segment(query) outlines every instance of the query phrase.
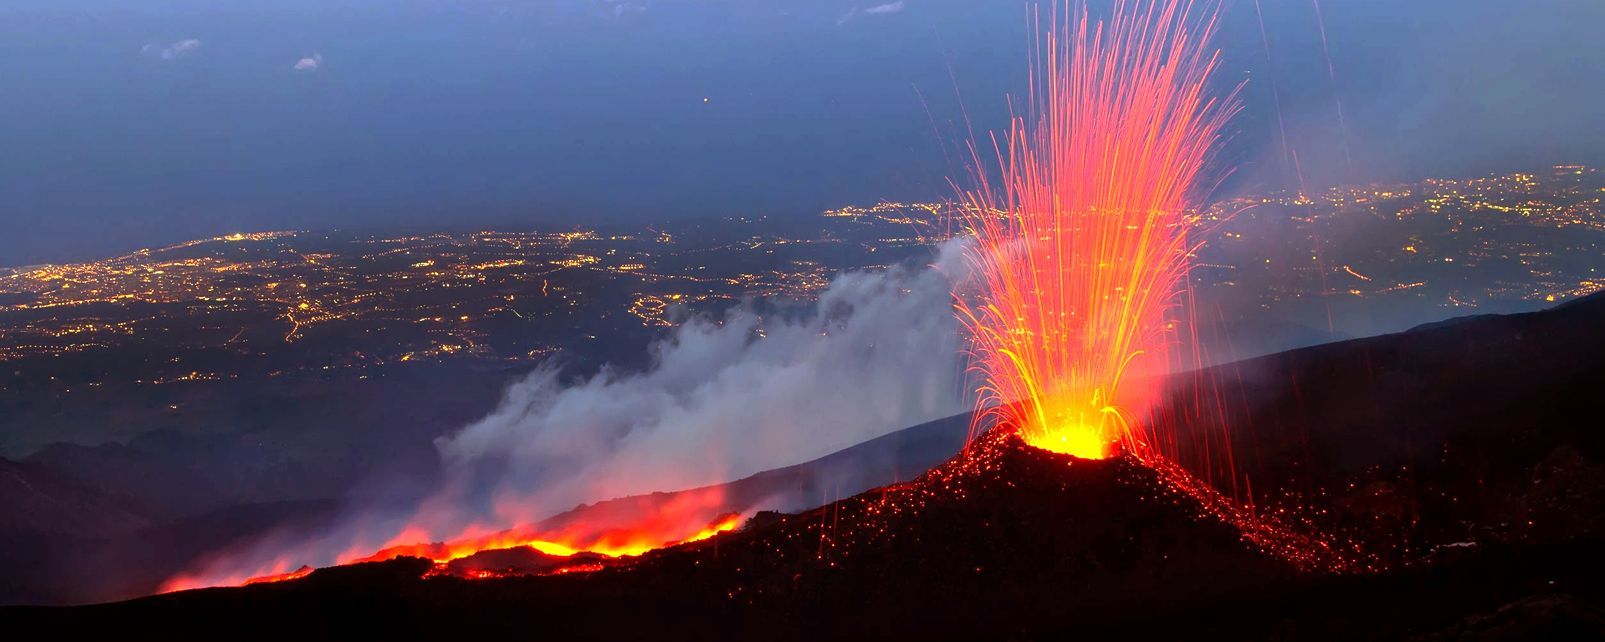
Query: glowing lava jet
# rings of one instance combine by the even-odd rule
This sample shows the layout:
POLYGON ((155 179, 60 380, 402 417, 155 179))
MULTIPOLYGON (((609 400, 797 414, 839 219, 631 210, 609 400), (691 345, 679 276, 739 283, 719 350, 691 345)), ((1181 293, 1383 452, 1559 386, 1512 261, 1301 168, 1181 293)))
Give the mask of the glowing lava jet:
POLYGON ((1212 99, 1207 88, 1219 56, 1207 43, 1216 29, 1217 9, 1195 11, 1190 2, 1117 2, 1109 21, 1089 21, 1085 9, 1054 9, 1033 58, 1026 116, 1014 118, 1001 145, 994 140, 1001 176, 976 171, 977 189, 961 192, 961 221, 975 236, 969 255, 980 292, 956 297, 956 308, 970 335, 972 362, 981 379, 978 420, 1015 427, 1032 446, 1085 458, 1105 458, 1118 447, 1142 455, 1154 442, 1139 418, 1158 390, 1150 381, 1169 369, 1178 299, 1184 291, 1190 248, 1188 211, 1199 191, 1200 177, 1219 140, 1222 127, 1236 110, 1235 101, 1212 99), (1123 385, 1141 375, 1145 383, 1123 385))

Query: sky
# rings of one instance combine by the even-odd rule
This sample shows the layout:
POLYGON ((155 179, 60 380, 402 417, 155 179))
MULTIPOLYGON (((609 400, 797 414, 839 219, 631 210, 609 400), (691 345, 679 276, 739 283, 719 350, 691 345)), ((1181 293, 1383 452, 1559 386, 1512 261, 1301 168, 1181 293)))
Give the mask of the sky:
MULTIPOLYGON (((687 217, 805 217, 842 204, 948 197, 958 143, 1005 125, 1008 93, 1024 89, 1028 2, 982 0, 45 0, 5 0, 0 18, 0 267, 90 259, 194 238, 272 229, 442 230, 642 224, 687 217)), ((1228 2, 1221 34, 1223 88, 1245 81, 1245 108, 1221 157, 1225 192, 1270 189, 1294 184, 1276 122, 1280 113, 1307 186, 1513 171, 1566 162, 1605 163, 1604 88, 1605 3, 1592 0, 1326 0, 1320 4, 1328 38, 1324 48, 1314 0, 1263 0, 1264 40, 1252 0, 1228 2)))

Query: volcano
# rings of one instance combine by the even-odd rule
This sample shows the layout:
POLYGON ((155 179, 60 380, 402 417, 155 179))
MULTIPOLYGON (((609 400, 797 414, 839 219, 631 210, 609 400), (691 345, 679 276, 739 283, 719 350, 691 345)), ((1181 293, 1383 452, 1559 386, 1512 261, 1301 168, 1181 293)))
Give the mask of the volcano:
POLYGON ((1538 313, 1466 318, 1397 334, 1311 348, 1215 368, 1214 374, 1234 373, 1233 404, 1219 419, 1237 426, 1242 468, 1253 472, 1261 515, 1282 510, 1270 496, 1295 496, 1315 518, 1315 540, 1246 530, 1244 520, 1128 455, 1092 461, 1036 449, 1005 432, 987 433, 960 455, 916 478, 797 513, 760 512, 735 531, 637 556, 599 560, 576 573, 531 551, 500 552, 464 562, 462 573, 439 573, 429 560, 406 558, 317 570, 303 577, 236 588, 197 590, 90 607, 0 609, 0 627, 45 626, 67 633, 203 638, 461 638, 466 635, 513 633, 584 639, 696 638, 837 639, 877 636, 964 639, 1143 636, 1248 639, 1463 639, 1604 634, 1605 470, 1596 393, 1605 387, 1605 295, 1538 313), (1379 563, 1360 569, 1309 563, 1289 554, 1325 543, 1341 554, 1351 540, 1369 544, 1379 563), (510 570, 526 575, 469 581, 472 570, 510 570))
MULTIPOLYGON (((1132 607, 1131 598, 1194 605, 1221 593, 1262 593, 1299 575, 1293 565, 1251 542, 1197 499, 1172 489, 1159 473, 1127 456, 1088 461, 1027 446, 1015 433, 995 431, 978 439, 968 450, 912 481, 881 488, 801 513, 759 513, 738 531, 632 558, 602 561, 587 573, 539 574, 557 567, 551 557, 528 549, 508 549, 464 558, 444 575, 428 560, 407 558, 319 570, 307 576, 231 589, 193 591, 89 609, 76 622, 116 623, 182 636, 227 630, 241 620, 288 627, 267 637, 305 634, 304 625, 340 636, 380 633, 450 636, 478 628, 543 630, 561 637, 635 638, 667 630, 739 637, 816 634, 986 634, 979 622, 1034 620, 1034 614, 1115 612, 1132 607), (522 568, 529 575, 483 581, 461 579, 465 569, 522 568), (815 629, 836 619, 830 614, 847 615, 848 629, 815 629), (306 618, 317 611, 332 618, 315 624, 306 618), (628 618, 612 617, 623 604, 634 614, 628 618)), ((53 620, 72 611, 37 611, 30 614, 53 620)))

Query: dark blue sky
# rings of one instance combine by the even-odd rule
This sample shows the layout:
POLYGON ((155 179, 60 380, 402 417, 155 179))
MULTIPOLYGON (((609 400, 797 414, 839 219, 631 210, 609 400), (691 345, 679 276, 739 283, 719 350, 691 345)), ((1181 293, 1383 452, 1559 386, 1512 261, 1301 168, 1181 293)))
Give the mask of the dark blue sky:
MULTIPOLYGON (((448 229, 587 224, 746 214, 801 217, 839 204, 947 196, 944 146, 963 138, 954 80, 979 131, 1003 125, 1005 93, 1023 87, 1025 2, 973 0, 5 0, 0 21, 0 265, 92 258, 135 248, 236 231, 291 228, 448 229)), ((1323 2, 1346 128, 1340 128, 1310 0, 1263 0, 1275 65, 1266 65, 1251 0, 1230 2, 1222 38, 1226 80, 1252 79, 1227 158, 1240 168, 1231 190, 1263 188, 1281 179, 1269 80, 1276 78, 1293 141, 1311 183, 1395 179, 1529 168, 1557 162, 1600 162, 1605 150, 1603 2, 1588 0, 1327 0, 1323 2)))

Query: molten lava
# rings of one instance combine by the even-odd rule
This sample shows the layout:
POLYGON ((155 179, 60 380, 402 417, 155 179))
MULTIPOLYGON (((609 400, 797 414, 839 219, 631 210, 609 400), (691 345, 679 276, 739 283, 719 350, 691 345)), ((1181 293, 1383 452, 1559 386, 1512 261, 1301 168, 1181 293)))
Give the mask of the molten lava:
POLYGON ((961 192, 961 221, 975 237, 968 254, 979 286, 977 296, 956 295, 956 308, 970 335, 972 363, 980 378, 977 421, 1016 427, 1029 445, 1092 460, 1107 457, 1117 448, 1143 452, 1155 443, 1140 419, 1158 392, 1150 381, 1170 368, 1177 299, 1185 290, 1189 251, 1189 212, 1223 125, 1236 110, 1234 101, 1210 99, 1206 88, 1218 63, 1218 52, 1206 46, 1216 28, 1217 10, 1194 13, 1189 2, 1117 2, 1111 20, 1092 23, 1083 8, 1053 12, 1032 65, 1027 116, 1014 118, 997 153, 1000 177, 976 171, 978 188, 961 192))
MULTIPOLYGON (((740 527, 744 518, 742 512, 719 511, 725 497, 718 486, 667 494, 616 500, 561 515, 535 525, 523 526, 483 535, 472 535, 473 525, 463 530, 464 535, 445 542, 430 542, 428 534, 419 527, 406 527, 382 546, 363 549, 354 548, 338 555, 334 562, 341 565, 390 560, 399 557, 419 557, 435 562, 437 574, 471 578, 498 577, 510 574, 478 570, 455 572, 452 563, 484 552, 526 548, 546 556, 570 559, 555 565, 550 572, 572 573, 603 568, 596 560, 604 558, 625 558, 668 546, 701 541, 740 527)), ((295 560, 317 558, 309 553, 283 553, 269 564, 251 566, 246 569, 210 570, 173 577, 161 586, 161 593, 214 586, 257 584, 297 579, 313 572, 311 566, 292 567, 295 560)))
MULTIPOLYGON (((614 557, 632 556, 669 545, 705 540, 720 532, 732 530, 741 524, 741 514, 727 514, 692 533, 683 535, 650 530, 642 526, 609 528, 582 540, 577 534, 554 533, 530 528, 516 528, 481 537, 471 537, 449 542, 392 544, 370 555, 343 559, 341 563, 355 563, 386 560, 398 557, 421 557, 440 563, 450 562, 483 551, 527 547, 548 555, 566 557, 585 552, 614 557)), ((393 540, 397 542, 415 542, 423 536, 419 533, 405 531, 393 540)))

